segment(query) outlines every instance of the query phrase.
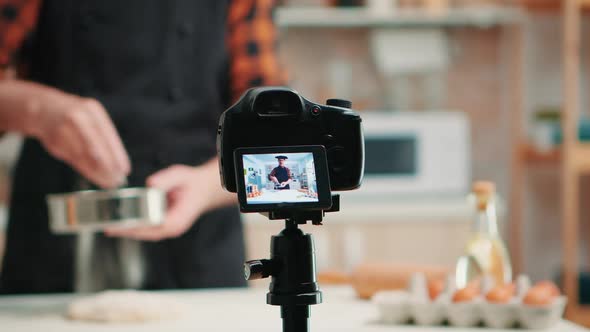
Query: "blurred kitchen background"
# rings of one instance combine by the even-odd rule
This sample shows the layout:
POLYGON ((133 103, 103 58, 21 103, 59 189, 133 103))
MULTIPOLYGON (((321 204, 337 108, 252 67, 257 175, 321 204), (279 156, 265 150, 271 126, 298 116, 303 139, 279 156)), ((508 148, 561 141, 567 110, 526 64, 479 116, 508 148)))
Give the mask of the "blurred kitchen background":
MULTIPOLYGON (((564 80, 563 64, 576 56, 564 51, 564 12, 560 0, 292 0, 284 1, 276 13, 276 22, 280 29, 280 49, 282 61, 289 73, 291 86, 310 99, 322 103, 328 98, 348 98, 365 119, 365 133, 367 140, 367 170, 365 186, 356 192, 342 193, 341 212, 327 215, 323 226, 305 226, 315 236, 319 272, 351 273, 359 263, 384 262, 403 266, 453 267, 469 238, 474 210, 466 198, 473 180, 483 179, 495 182, 499 196, 499 218, 502 233, 510 252, 515 273, 526 272, 534 280, 550 279, 561 281, 564 263, 577 267, 566 271, 576 275, 581 274, 580 293, 588 292, 590 285, 584 283, 583 272, 590 269, 589 218, 590 181, 579 171, 580 204, 566 207, 580 212, 580 220, 564 220, 562 203, 566 172, 560 166, 569 161, 562 160, 560 120, 568 103, 562 92, 580 89, 580 138, 590 140, 590 121, 587 116, 590 69, 590 11, 582 10, 579 80, 564 80), (563 229, 568 225, 580 228, 575 237, 564 237, 563 229), (575 254, 563 253, 564 244, 573 242, 578 247, 575 254), (564 261, 563 256, 577 258, 574 263, 564 261)), ((260 215, 249 215, 245 218, 248 258, 268 256, 270 236, 281 230, 282 223, 269 221, 260 215)), ((18 137, 7 135, 0 142, 0 243, 1 247, 11 169, 19 144, 18 137)), ((573 150, 579 147, 573 142, 567 143, 573 150)), ((579 299, 590 303, 589 297, 579 299)))

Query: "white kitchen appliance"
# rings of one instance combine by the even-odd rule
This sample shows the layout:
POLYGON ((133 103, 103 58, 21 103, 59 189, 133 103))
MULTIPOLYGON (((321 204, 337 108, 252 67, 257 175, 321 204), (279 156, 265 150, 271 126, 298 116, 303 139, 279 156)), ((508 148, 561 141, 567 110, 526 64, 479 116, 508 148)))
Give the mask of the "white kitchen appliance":
POLYGON ((421 112, 376 112, 364 111, 362 115, 365 140, 365 175, 359 195, 373 195, 382 197, 415 195, 421 197, 446 195, 463 196, 468 192, 471 179, 470 150, 470 131, 467 116, 461 112, 443 111, 421 112))

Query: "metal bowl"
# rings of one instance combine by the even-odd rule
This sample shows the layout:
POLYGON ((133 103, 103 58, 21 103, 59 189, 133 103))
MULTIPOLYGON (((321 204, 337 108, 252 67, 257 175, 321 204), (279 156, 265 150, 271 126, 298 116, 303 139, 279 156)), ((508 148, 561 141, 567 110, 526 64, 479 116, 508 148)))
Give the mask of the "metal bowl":
POLYGON ((49 220, 51 230, 55 233, 76 233, 84 231, 100 231, 107 227, 115 226, 128 227, 142 225, 157 225, 163 222, 166 209, 166 195, 164 191, 153 188, 136 188, 125 188, 109 190, 89 190, 60 194, 51 194, 46 197, 49 209, 49 220))

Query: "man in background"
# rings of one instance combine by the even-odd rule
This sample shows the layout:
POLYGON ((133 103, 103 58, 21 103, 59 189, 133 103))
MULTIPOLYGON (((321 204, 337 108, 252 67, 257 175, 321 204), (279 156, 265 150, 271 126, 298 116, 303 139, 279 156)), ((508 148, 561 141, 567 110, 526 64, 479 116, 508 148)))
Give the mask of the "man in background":
MULTIPOLYGON (((89 182, 101 188, 115 188, 127 180, 130 186, 148 186, 160 188, 168 192, 169 208, 162 226, 127 229, 112 229, 107 232, 108 237, 123 237, 141 241, 141 255, 145 261, 145 275, 138 287, 150 289, 245 286, 241 271, 244 254, 242 228, 234 196, 223 191, 220 184, 215 144, 218 115, 247 88, 263 85, 277 85, 282 83, 275 55, 276 35, 271 15, 274 4, 272 0, 186 0, 172 1, 150 0, 103 1, 49 0, 0 0, 0 65, 4 79, 0 83, 0 131, 15 131, 27 136, 14 175, 11 198, 6 253, 0 277, 0 293, 64 292, 73 290, 75 245, 72 236, 56 235, 49 232, 46 195, 82 189, 80 183, 89 182), (19 75, 15 78, 13 68, 19 68, 19 75)), ((104 249, 96 252, 99 262, 119 262, 117 239, 106 238, 104 249)), ((104 287, 129 287, 112 282, 104 287)))

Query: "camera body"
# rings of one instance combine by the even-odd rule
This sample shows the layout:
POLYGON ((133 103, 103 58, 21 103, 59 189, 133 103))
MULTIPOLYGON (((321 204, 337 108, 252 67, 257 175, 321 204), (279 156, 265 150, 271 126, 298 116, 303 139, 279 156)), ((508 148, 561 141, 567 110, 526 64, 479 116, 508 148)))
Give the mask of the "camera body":
POLYGON ((224 188, 231 192, 238 192, 237 177, 242 174, 242 170, 237 171, 234 153, 239 148, 251 148, 305 146, 323 146, 325 150, 330 189, 334 191, 351 190, 360 187, 364 170, 364 141, 360 116, 350 108, 350 102, 344 100, 332 99, 328 100, 326 105, 314 103, 304 98, 295 91, 284 87, 261 87, 250 89, 232 106, 221 115, 217 135, 217 150, 219 157, 221 182, 224 188))

